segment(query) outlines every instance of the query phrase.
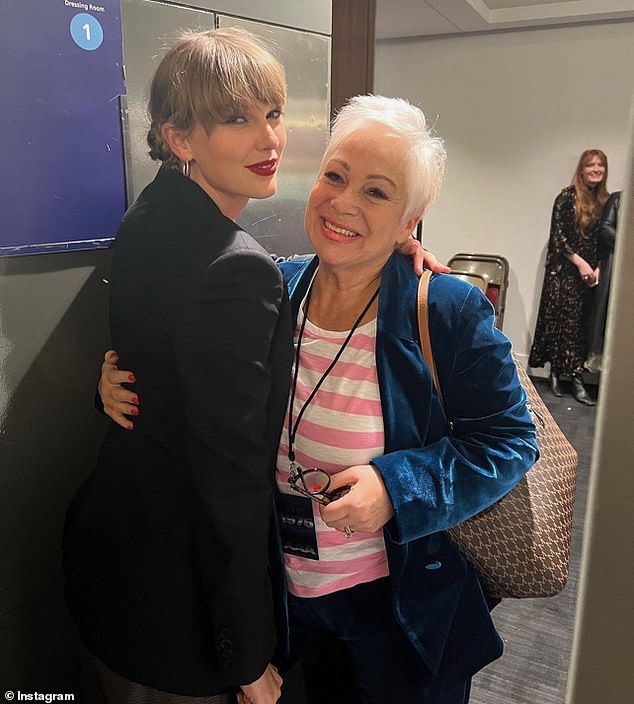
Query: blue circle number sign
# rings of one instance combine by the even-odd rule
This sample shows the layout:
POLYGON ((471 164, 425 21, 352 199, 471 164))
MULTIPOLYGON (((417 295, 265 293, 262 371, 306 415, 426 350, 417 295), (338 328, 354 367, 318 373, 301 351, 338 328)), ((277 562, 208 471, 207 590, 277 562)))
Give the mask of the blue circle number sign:
POLYGON ((85 13, 79 13, 73 17, 70 23, 70 33, 73 40, 80 48, 89 51, 93 51, 99 48, 103 41, 103 29, 99 21, 92 15, 85 13))

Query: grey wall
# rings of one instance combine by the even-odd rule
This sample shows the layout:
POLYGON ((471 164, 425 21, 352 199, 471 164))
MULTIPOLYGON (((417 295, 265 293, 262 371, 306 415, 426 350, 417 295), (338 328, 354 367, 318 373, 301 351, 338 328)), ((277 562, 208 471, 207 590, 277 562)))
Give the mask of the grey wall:
POLYGON ((266 0, 266 2, 250 0, 190 0, 186 2, 178 2, 174 0, 160 0, 218 12, 230 16, 246 18, 284 27, 307 30, 314 32, 330 35, 331 31, 331 0, 266 0))
POLYGON ((380 41, 377 46, 375 88, 377 92, 406 97, 421 106, 446 142, 448 153, 447 177, 438 202, 433 206, 425 223, 425 244, 445 261, 458 252, 481 252, 506 256, 511 268, 504 327, 520 355, 527 355, 531 343, 543 275, 543 266, 553 200, 562 187, 569 184, 581 151, 597 146, 608 154, 610 171, 608 185, 612 191, 623 187, 628 140, 627 125, 630 98, 634 90, 634 22, 626 22, 422 39, 380 41))
POLYGON ((106 250, 0 259, 0 329, 2 336, 0 361, 0 693, 7 689, 74 692, 85 663, 61 599, 60 547, 65 506, 93 462, 106 425, 92 408, 99 359, 107 341, 107 299, 102 277, 107 276, 109 256, 106 250))
MULTIPOLYGON (((102 353, 108 346, 107 317, 110 250, 89 250, 69 253, 0 258, 0 698, 6 690, 76 693, 76 701, 100 704, 91 666, 79 643, 62 599, 61 542, 64 514, 71 497, 92 468, 107 422, 92 407, 102 353)), ((284 177, 289 199, 301 200, 315 170, 327 135, 329 67, 330 0, 294 0, 291 4, 277 0, 266 3, 197 0, 189 10, 180 3, 123 0, 124 46, 146 46, 150 64, 157 42, 164 42, 165 36, 155 36, 149 23, 140 26, 131 20, 131 7, 163 16, 171 13, 194 18, 186 25, 199 27, 201 18, 213 26, 212 8, 231 14, 227 22, 238 23, 240 16, 270 23, 261 30, 275 39, 292 35, 293 81, 302 83, 300 50, 308 44, 300 39, 305 30, 318 33, 309 46, 319 50, 320 70, 312 59, 302 95, 305 99, 313 82, 315 99, 309 111, 292 117, 289 131, 299 135, 284 177)), ((284 246, 295 251, 305 249, 301 231, 284 246)), ((129 116, 132 127, 144 120, 143 110, 129 116)), ((266 216, 255 210, 244 213, 251 223, 266 216)), ((129 178, 132 191, 143 185, 137 178, 129 178)), ((296 94, 289 86, 289 102, 297 106, 296 94)), ((146 87, 135 86, 137 94, 146 87)))

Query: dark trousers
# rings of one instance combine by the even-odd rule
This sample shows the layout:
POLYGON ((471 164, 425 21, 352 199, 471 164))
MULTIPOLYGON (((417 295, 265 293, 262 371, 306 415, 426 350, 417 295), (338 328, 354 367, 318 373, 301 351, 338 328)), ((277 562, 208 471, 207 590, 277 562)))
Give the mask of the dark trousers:
POLYGON ((108 703, 109 704, 233 704, 236 700, 235 694, 222 694, 203 697, 193 697, 163 692, 147 686, 130 681, 109 669, 104 663, 95 658, 96 665, 108 703))
POLYGON ((402 704, 468 704, 471 678, 448 682, 439 677, 432 677, 418 653, 404 634, 393 613, 388 580, 384 578, 318 598, 299 598, 289 595, 292 646, 294 653, 301 661, 309 704, 385 704, 391 702, 402 704))

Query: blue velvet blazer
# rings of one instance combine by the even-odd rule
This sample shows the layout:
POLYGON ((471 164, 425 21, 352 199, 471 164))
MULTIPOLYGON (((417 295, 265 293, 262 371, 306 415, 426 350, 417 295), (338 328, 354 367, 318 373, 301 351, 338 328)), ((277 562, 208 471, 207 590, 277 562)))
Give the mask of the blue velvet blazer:
MULTIPOLYGON (((448 275, 434 275, 430 282, 428 303, 430 332, 444 403, 438 397, 420 348, 417 317, 417 279, 409 260, 396 253, 388 261, 382 275, 377 324, 376 359, 385 431, 385 454, 372 460, 382 477, 394 507, 394 516, 384 528, 395 616, 431 672, 445 676, 467 677, 502 654, 502 644, 489 614, 492 603, 483 593, 476 572, 442 532, 474 515, 506 494, 534 464, 538 455, 534 427, 511 353, 511 343, 494 325, 494 308, 476 287, 448 275), (446 434, 448 417, 454 425, 451 437, 446 434)), ((281 265, 289 287, 294 321, 318 262, 316 258, 281 265)))

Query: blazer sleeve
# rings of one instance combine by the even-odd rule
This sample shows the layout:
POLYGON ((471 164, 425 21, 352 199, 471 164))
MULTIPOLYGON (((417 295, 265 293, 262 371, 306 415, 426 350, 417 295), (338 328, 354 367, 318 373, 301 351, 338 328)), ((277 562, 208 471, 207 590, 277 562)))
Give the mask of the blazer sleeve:
POLYGON ((223 255, 208 266, 204 281, 177 313, 174 338, 175 359, 186 417, 186 465, 191 474, 194 497, 192 517, 196 530, 196 561, 203 587, 207 613, 214 629, 216 653, 228 687, 252 682, 262 674, 274 651, 275 637, 272 595, 268 569, 268 535, 272 504, 273 477, 270 444, 267 440, 267 406, 271 392, 272 366, 271 352, 278 326, 285 291, 282 276, 268 255, 252 250, 240 250, 223 255))
POLYGON ((454 526, 488 507, 511 490, 537 459, 535 428, 526 405, 526 395, 519 380, 509 341, 494 325, 495 319, 492 307, 474 286, 456 300, 443 303, 442 310, 430 311, 430 326, 435 358, 447 416, 454 426, 451 435, 445 435, 423 447, 398 450, 372 460, 382 477, 394 508, 394 518, 385 526, 394 542, 403 543, 454 526))
POLYGON ((617 222, 620 200, 620 192, 616 192, 611 194, 604 208, 600 222, 599 237, 599 246, 602 258, 613 252, 615 245, 617 222))

